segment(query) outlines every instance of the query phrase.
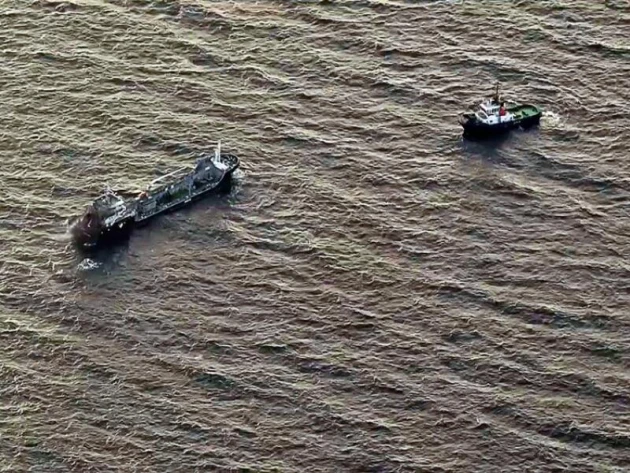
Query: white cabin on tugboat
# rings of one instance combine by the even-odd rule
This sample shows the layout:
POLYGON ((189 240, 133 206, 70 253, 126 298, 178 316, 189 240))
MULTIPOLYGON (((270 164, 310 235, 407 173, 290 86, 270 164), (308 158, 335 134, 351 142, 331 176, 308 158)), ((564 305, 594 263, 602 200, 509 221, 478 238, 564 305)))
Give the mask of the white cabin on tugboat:
POLYGON ((475 118, 481 123, 485 125, 496 125, 513 122, 515 120, 515 116, 507 109, 505 102, 502 101, 499 95, 498 84, 497 85, 494 96, 481 102, 478 107, 477 111, 475 113, 475 118))
POLYGON ((488 100, 481 103, 475 115, 480 122, 489 125, 495 125, 503 123, 508 123, 514 120, 513 114, 508 111, 499 104, 495 104, 492 100, 488 100))

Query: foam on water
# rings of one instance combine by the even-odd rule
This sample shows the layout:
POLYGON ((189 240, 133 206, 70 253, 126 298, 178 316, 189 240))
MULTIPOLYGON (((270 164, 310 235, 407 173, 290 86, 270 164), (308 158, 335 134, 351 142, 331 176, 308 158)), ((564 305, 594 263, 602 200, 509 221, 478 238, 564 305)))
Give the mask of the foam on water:
POLYGON ((99 268, 102 264, 102 263, 97 262, 89 258, 85 258, 77 265, 77 269, 81 271, 88 271, 99 268))

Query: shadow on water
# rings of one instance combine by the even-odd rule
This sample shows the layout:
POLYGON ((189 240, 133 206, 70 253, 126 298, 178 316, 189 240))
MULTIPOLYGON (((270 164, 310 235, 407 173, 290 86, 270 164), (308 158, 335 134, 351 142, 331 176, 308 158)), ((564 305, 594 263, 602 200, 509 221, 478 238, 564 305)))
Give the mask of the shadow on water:
POLYGON ((460 135, 456 148, 456 152, 463 158, 470 161, 476 161, 488 165, 503 165, 514 168, 521 168, 525 165, 515 158, 513 152, 525 149, 529 147, 540 138, 540 131, 537 127, 526 130, 517 129, 499 136, 486 138, 477 138, 460 135))
POLYGON ((115 272, 123 266, 129 256, 129 252, 132 236, 118 240, 106 246, 95 248, 80 248, 73 244, 72 246, 75 252, 75 265, 77 272, 85 277, 101 276, 115 272))
POLYGON ((512 134, 508 134, 484 139, 478 138, 468 137, 462 134, 459 139, 453 151, 462 158, 468 162, 492 166, 501 165, 509 165, 508 160, 508 152, 518 141, 512 134))
POLYGON ((477 157, 491 160, 495 157, 499 155, 501 150, 513 140, 512 134, 506 134, 495 137, 487 138, 479 138, 466 136, 462 134, 459 143, 460 147, 463 152, 471 157, 477 157))
POLYGON ((627 200, 630 189, 625 182, 598 175, 592 170, 579 163, 573 162, 566 162, 561 156, 557 157, 547 155, 543 150, 545 147, 543 141, 558 139, 557 134, 549 134, 539 128, 534 128, 529 130, 514 130, 509 134, 494 138, 476 139, 460 136, 457 145, 451 148, 451 152, 457 155, 467 164, 495 167, 504 167, 523 171, 539 177, 562 183, 567 186, 590 192, 598 193, 615 194, 619 199, 627 200))

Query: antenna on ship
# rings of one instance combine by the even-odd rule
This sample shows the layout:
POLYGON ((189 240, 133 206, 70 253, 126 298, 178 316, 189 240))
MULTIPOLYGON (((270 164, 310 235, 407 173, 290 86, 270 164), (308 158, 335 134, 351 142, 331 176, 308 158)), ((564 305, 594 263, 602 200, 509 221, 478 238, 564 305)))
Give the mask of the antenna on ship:
POLYGON ((220 159, 220 153, 221 141, 219 140, 217 144, 217 146, 215 150, 215 159, 218 160, 220 159))

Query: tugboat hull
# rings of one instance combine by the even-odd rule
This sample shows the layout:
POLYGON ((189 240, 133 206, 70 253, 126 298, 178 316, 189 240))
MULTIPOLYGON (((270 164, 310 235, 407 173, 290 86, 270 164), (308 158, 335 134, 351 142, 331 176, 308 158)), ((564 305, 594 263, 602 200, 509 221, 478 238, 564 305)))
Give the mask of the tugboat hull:
POLYGON ((473 113, 468 113, 462 114, 459 118, 459 122, 463 128, 465 136, 484 137, 493 137, 502 135, 519 128, 524 129, 528 129, 539 124, 540 120, 542 116, 542 112, 539 108, 532 105, 517 105, 506 109, 517 117, 512 121, 494 124, 486 124, 478 120, 473 113))

